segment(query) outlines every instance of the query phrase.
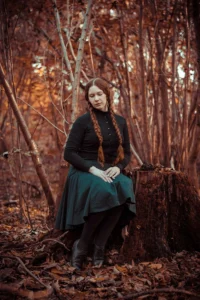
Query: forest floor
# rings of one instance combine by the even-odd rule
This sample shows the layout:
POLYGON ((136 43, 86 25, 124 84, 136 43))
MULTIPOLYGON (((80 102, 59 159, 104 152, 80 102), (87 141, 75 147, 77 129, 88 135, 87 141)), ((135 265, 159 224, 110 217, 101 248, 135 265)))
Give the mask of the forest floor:
POLYGON ((70 299, 157 299, 161 300, 170 299, 200 299, 200 253, 183 251, 175 254, 169 258, 158 258, 154 261, 136 262, 129 264, 117 263, 115 258, 119 256, 118 250, 113 249, 108 251, 106 255, 107 264, 99 268, 92 267, 90 258, 88 258, 88 263, 82 271, 76 271, 69 263, 69 258, 70 252, 60 238, 50 235, 50 230, 47 225, 45 216, 47 212, 45 202, 40 199, 27 203, 30 213, 31 225, 25 218, 21 216, 21 209, 18 201, 14 201, 0 200, 0 299, 48 299, 52 300, 57 299, 63 300, 70 299))

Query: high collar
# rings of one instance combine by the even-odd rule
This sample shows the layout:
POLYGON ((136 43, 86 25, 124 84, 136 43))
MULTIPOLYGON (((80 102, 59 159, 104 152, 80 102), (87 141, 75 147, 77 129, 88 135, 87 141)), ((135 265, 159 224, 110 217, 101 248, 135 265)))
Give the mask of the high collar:
POLYGON ((109 110, 107 111, 102 111, 98 109, 94 108, 93 107, 93 112, 94 110, 95 114, 100 116, 101 115, 109 115, 110 114, 109 110))

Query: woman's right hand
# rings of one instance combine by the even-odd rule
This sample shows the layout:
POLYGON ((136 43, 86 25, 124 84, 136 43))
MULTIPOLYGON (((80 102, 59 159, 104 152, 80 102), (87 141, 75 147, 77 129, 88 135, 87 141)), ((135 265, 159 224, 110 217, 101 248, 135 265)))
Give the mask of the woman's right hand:
POLYGON ((105 181, 106 182, 112 183, 110 182, 114 181, 105 173, 105 171, 99 169, 93 166, 91 168, 90 166, 89 172, 94 175, 99 177, 105 181))

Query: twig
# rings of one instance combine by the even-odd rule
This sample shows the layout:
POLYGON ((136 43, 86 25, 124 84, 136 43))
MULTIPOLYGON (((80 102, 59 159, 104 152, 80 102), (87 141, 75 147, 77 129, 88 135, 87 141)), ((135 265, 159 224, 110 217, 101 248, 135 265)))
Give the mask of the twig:
POLYGON ((120 90, 120 86, 118 86, 114 83, 110 81, 106 78, 102 76, 101 77, 102 79, 108 83, 108 84, 117 89, 120 90))
POLYGON ((41 242, 42 243, 43 243, 50 241, 54 241, 52 242, 57 243, 61 245, 68 251, 70 251, 70 249, 65 246, 65 244, 57 240, 49 238, 50 239, 46 239, 41 242))
POLYGON ((172 293, 185 294, 191 296, 193 296, 200 299, 200 295, 198 295, 194 293, 184 290, 177 289, 173 288, 162 288, 158 289, 149 290, 141 292, 140 292, 133 294, 128 295, 123 297, 123 296, 119 298, 124 300, 137 298, 144 295, 160 293, 172 293))
MULTIPOLYGON (((50 124, 55 128, 62 133, 64 133, 64 131, 63 131, 56 126, 48 119, 42 114, 31 105, 22 99, 18 97, 16 98, 23 102, 27 105, 37 113, 50 124)), ((66 122, 68 123, 67 120, 66 122)))
POLYGON ((64 237, 70 232, 68 231, 65 232, 57 238, 60 240, 64 237))
MULTIPOLYGON (((74 52, 70 38, 70 35, 67 29, 64 30, 65 34, 66 32, 67 41, 68 39, 69 48, 73 57, 73 58, 76 63, 77 58, 74 52)), ((81 69, 81 72, 84 77, 86 80, 87 81, 89 81, 89 79, 84 71, 81 69)))
POLYGON ((60 17, 56 3, 56 0, 52 0, 53 4, 54 12, 56 23, 56 25, 58 33, 60 40, 62 50, 64 58, 64 61, 68 70, 71 82, 71 84, 74 80, 74 78, 70 62, 68 56, 67 51, 66 49, 64 40, 62 34, 61 28, 60 17))
POLYGON ((92 52, 91 43, 91 37, 90 35, 88 40, 89 50, 91 62, 92 68, 93 76, 94 78, 96 74, 95 73, 94 61, 92 52))
POLYGON ((48 289, 49 289, 50 286, 49 286, 45 284, 36 276, 28 269, 20 258, 16 256, 13 256, 13 258, 16 258, 19 262, 29 275, 35 279, 37 281, 43 286, 48 289))

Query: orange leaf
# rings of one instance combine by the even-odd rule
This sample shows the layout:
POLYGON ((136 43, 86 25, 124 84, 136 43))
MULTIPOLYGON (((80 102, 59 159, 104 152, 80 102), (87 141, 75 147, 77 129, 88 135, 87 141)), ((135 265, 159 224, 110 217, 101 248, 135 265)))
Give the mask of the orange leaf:
POLYGON ((162 268, 162 264, 150 264, 149 267, 153 269, 156 269, 157 270, 162 268))

